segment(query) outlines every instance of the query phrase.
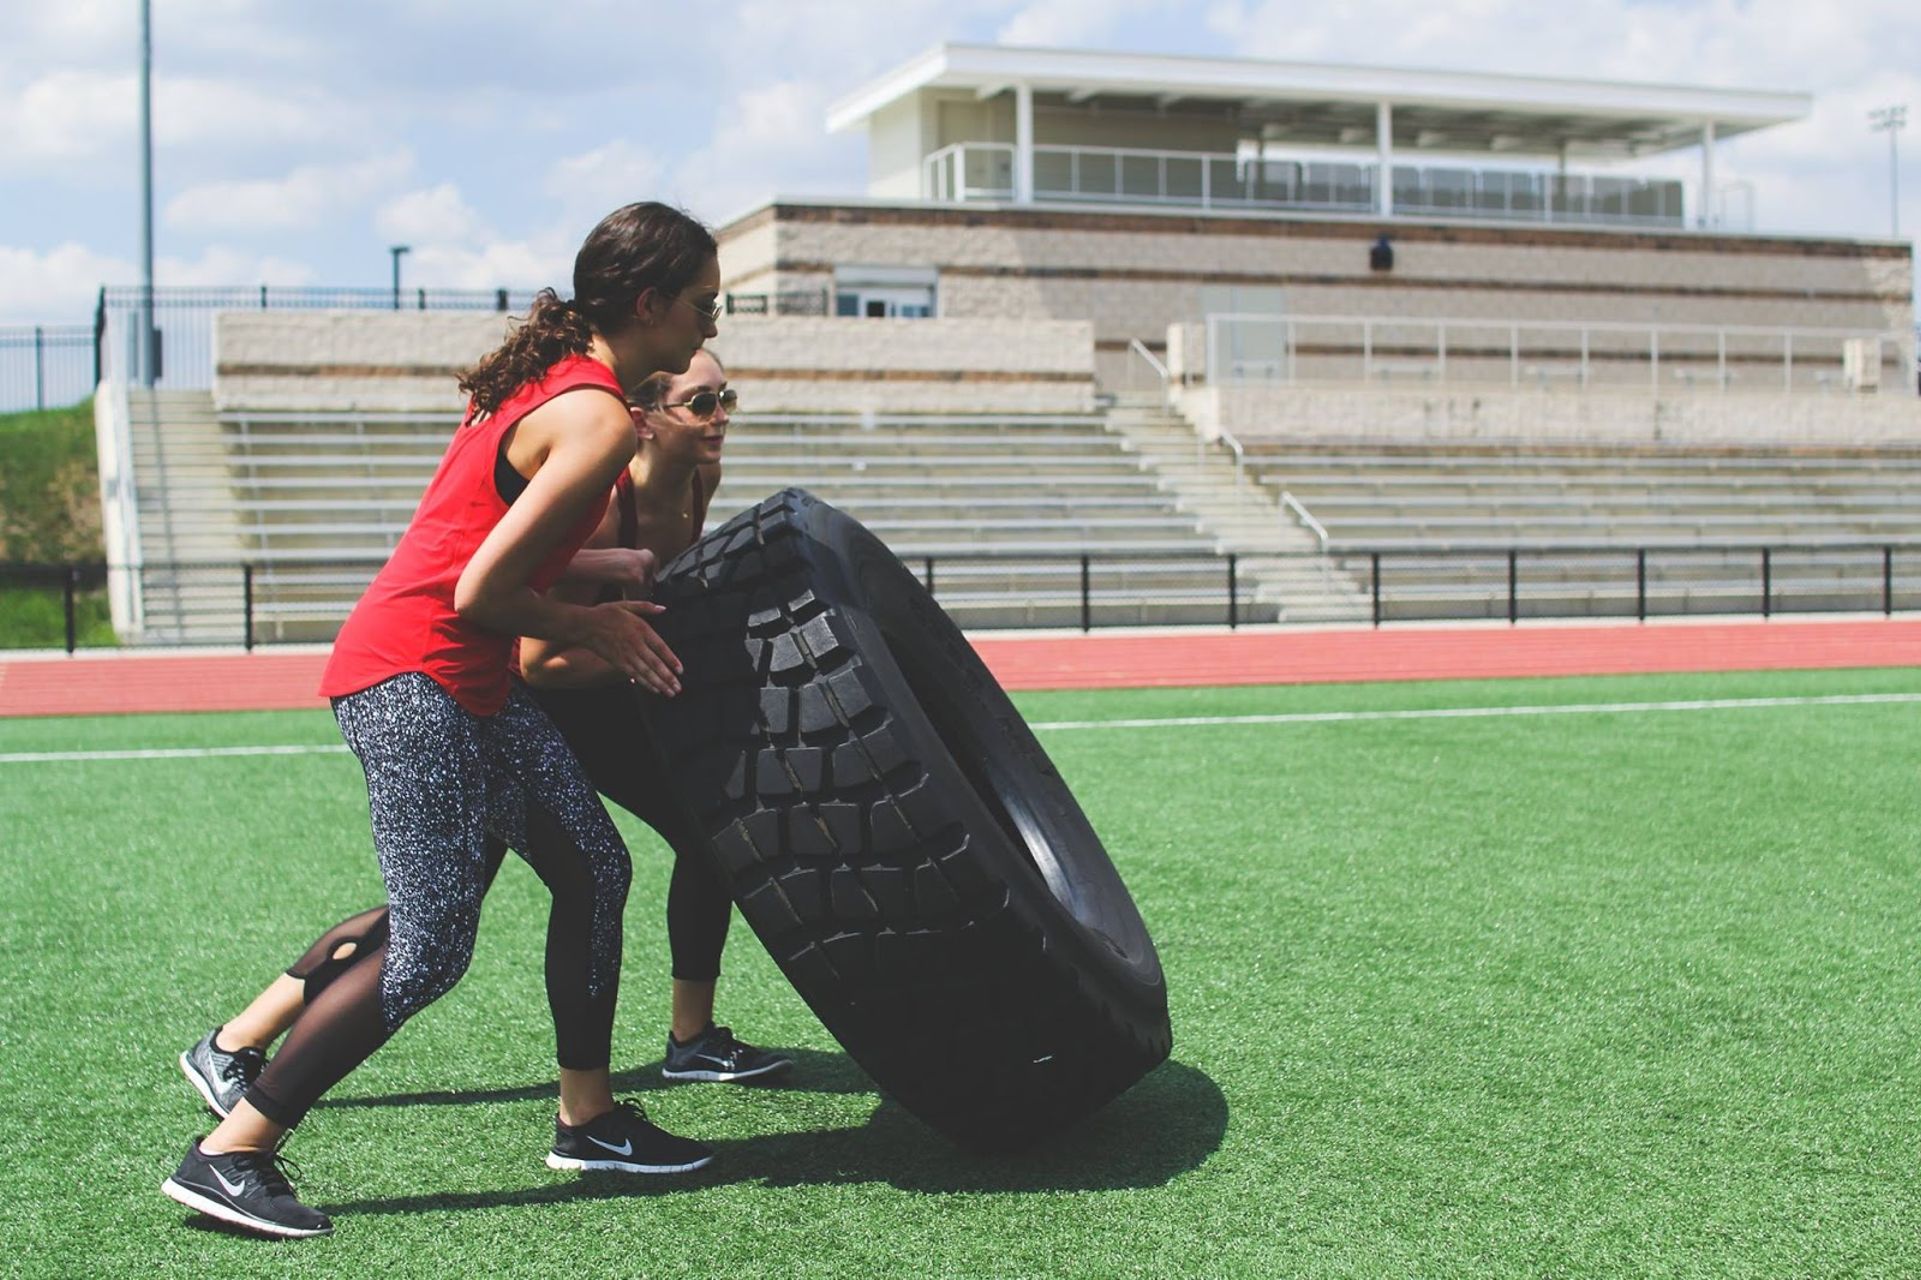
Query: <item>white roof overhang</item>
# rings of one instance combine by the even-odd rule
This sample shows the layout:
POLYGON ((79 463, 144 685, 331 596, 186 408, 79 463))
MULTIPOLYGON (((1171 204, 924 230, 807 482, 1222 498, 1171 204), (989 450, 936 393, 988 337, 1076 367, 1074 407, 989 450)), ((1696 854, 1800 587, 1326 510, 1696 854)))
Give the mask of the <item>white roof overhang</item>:
POLYGON ((1813 110, 1809 94, 1496 74, 1397 69, 1237 59, 945 44, 917 56, 831 106, 826 121, 830 132, 862 127, 873 113, 926 89, 966 90, 986 97, 1019 84, 1083 110, 1125 104, 1149 109, 1231 112, 1248 136, 1301 145, 1373 145, 1376 106, 1391 105, 1395 150, 1484 151, 1515 154, 1644 155, 1701 143, 1704 124, 1713 123, 1718 139, 1803 119, 1813 110))

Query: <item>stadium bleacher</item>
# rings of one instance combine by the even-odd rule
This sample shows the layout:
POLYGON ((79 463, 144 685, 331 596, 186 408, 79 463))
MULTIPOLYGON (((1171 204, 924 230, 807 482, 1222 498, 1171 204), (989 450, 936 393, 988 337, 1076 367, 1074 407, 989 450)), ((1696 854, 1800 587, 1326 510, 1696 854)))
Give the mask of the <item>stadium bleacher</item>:
MULTIPOLYGON (((965 627, 1211 621, 1223 617, 1222 543, 1100 415, 774 415, 737 417, 731 429, 725 475, 709 517, 712 524, 783 486, 800 485, 860 517, 901 556, 933 578, 940 601, 965 627), (1083 555, 1093 591, 1092 617, 1083 614, 1083 555)), ((377 563, 395 544, 455 422, 446 414, 316 411, 227 412, 218 416, 236 537, 234 558, 255 563, 253 613, 262 639, 321 639, 330 636, 377 563)), ((1248 589, 1243 618, 1275 620, 1281 609, 1248 589)))
POLYGON ((1509 610, 1508 548, 1520 557, 1522 615, 1634 614, 1645 596, 1650 613, 1878 608, 1887 592, 1899 608, 1921 601, 1921 565, 1913 555, 1890 560, 1881 549, 1921 539, 1921 446, 1840 447, 1378 443, 1299 443, 1244 438, 1250 467, 1265 488, 1292 493, 1329 532, 1330 552, 1360 581, 1372 574, 1371 552, 1385 556, 1391 578, 1387 616, 1500 617, 1509 610), (1758 599, 1765 572, 1770 600, 1758 599))

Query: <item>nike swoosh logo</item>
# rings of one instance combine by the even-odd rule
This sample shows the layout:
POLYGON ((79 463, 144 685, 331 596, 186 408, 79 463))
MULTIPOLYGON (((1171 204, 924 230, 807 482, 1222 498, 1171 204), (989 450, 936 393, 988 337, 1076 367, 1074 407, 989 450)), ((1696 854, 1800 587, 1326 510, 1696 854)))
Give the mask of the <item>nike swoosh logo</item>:
POLYGON ((230 1195, 238 1196, 244 1192, 244 1184, 231 1182, 226 1179, 217 1169, 213 1169, 214 1176, 219 1183, 230 1195))
POLYGON ((592 1142, 610 1152, 622 1156, 628 1156, 632 1154, 631 1138, 616 1146, 589 1135, 585 1135, 592 1142))

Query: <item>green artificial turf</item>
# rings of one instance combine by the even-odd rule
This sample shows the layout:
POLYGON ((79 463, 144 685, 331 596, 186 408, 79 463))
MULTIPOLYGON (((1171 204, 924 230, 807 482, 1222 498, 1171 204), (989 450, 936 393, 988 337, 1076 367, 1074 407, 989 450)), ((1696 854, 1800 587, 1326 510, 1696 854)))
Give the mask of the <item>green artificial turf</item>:
MULTIPOLYGON (((827 1036, 737 920, 721 989, 721 1014, 745 1037, 797 1053, 789 1087, 661 1086, 656 1071, 665 1016, 664 849, 621 814, 637 859, 617 1043, 618 1082, 666 1126, 716 1143, 715 1165, 684 1178, 578 1178, 545 1169, 554 1080, 541 984, 542 889, 512 864, 488 902, 467 978, 340 1086, 293 1139, 303 1195, 337 1217, 333 1238, 277 1245, 198 1226, 156 1189, 206 1119, 173 1059, 259 987, 324 925, 379 898, 357 765, 345 754, 0 764, 0 1137, 2 1269, 28 1274, 695 1276, 1785 1276, 1913 1274, 1921 1235, 1921 976, 1916 704, 1855 703, 1732 709, 1040 730, 1140 903, 1167 969, 1176 1041, 1172 1060, 1084 1126, 1024 1157, 962 1156, 881 1096, 827 1036)), ((1921 692, 1921 670, 1023 695, 1035 723, 1921 692)), ((0 753, 338 742, 325 713, 0 721, 0 753)))

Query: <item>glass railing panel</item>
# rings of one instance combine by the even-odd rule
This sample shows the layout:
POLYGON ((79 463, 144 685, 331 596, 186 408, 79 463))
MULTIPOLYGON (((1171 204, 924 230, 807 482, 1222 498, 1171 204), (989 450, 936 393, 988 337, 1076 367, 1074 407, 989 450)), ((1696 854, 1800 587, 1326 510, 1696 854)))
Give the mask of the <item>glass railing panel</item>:
POLYGON ((1118 195, 1120 191, 1119 174, 1115 156, 1109 152, 1081 152, 1078 158, 1079 179, 1077 190, 1080 195, 1118 195))
POLYGON ((1303 166, 1295 162, 1271 160, 1263 160, 1249 166, 1253 197, 1257 200, 1285 203, 1300 203, 1312 201, 1304 185, 1303 166))
MULTIPOLYGON (((1224 154, 1049 146, 1033 151, 1035 195, 1050 199, 1362 211, 1375 206, 1377 165, 1314 160, 1250 159, 1224 154)), ((1394 206, 1403 212, 1516 220, 1681 225, 1683 185, 1678 182, 1443 166, 1402 165, 1393 168, 1394 206)), ((929 197, 938 200, 1009 199, 1014 189, 1014 150, 1005 144, 957 144, 929 157, 923 169, 929 197)))
POLYGON ((1012 156, 1004 151, 969 147, 964 152, 965 185, 972 191, 1003 191, 1011 193, 1013 186, 1013 169, 1012 156))
POLYGON ((1157 157, 1149 155, 1124 154, 1121 159, 1122 193, 1128 197, 1155 200, 1164 198, 1160 165, 1157 157))
POLYGON ((1034 156, 1034 183, 1037 196, 1072 196, 1078 193, 1075 181, 1075 158, 1072 152, 1051 149, 1045 150, 1037 149, 1034 156))
POLYGON ((1200 157, 1176 156, 1171 155, 1165 158, 1166 189, 1165 194, 1167 198, 1184 202, 1198 201, 1204 195, 1203 178, 1204 165, 1200 157))
POLYGON ((1206 164, 1211 199, 1218 202, 1243 202, 1250 198, 1252 170, 1254 166, 1240 164, 1234 157, 1207 157, 1206 164))

